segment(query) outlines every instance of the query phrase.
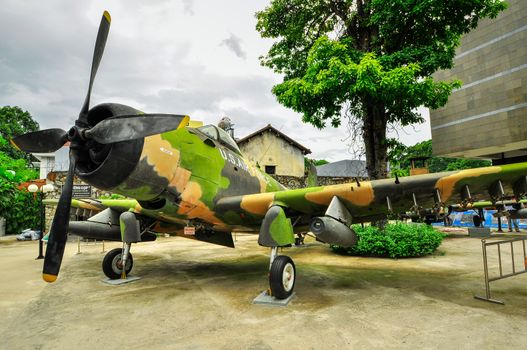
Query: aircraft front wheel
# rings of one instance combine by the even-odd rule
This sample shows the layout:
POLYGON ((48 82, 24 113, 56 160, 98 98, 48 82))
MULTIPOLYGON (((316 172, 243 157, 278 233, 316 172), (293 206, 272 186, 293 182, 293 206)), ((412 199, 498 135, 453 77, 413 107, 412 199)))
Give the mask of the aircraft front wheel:
MULTIPOLYGON (((105 275, 110 279, 117 279, 121 278, 122 268, 122 248, 116 248, 109 251, 105 256, 102 263, 102 268, 105 275)), ((126 274, 127 276, 132 269, 133 265, 133 258, 130 252, 128 258, 126 262, 126 274)))
POLYGON ((269 277, 269 282, 271 291, 271 295, 278 299, 285 299, 291 295, 293 291, 295 283, 296 275, 296 269, 293 261, 290 257, 281 255, 276 257, 273 262, 270 270, 269 277))

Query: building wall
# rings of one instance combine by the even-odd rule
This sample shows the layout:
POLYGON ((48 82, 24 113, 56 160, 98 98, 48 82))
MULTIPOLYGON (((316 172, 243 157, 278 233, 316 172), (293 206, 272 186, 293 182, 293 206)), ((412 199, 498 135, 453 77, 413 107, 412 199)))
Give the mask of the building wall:
POLYGON ((285 140, 277 136, 273 133, 269 131, 265 131, 264 133, 257 135, 240 145, 241 150, 252 165, 258 163, 261 169, 265 171, 265 166, 276 166, 276 175, 286 175, 300 177, 304 176, 304 156, 302 151, 285 140))
POLYGON ((500 158, 503 152, 505 157, 515 157, 527 154, 527 0, 510 0, 508 9, 493 20, 485 20, 473 31, 463 37, 455 59, 455 67, 448 71, 440 71, 434 75, 439 80, 459 79, 464 83, 461 88, 453 92, 447 105, 443 108, 430 112, 434 154, 439 156, 462 157, 500 158))
MULTIPOLYGON (((272 177, 280 183, 289 189, 298 189, 302 188, 309 187, 308 180, 308 176, 297 177, 293 176, 273 175, 272 177)), ((338 177, 318 176, 317 179, 317 186, 324 186, 340 184, 349 183, 355 183, 357 179, 349 177, 338 177)), ((366 181, 368 180, 360 178, 359 181, 366 181)))

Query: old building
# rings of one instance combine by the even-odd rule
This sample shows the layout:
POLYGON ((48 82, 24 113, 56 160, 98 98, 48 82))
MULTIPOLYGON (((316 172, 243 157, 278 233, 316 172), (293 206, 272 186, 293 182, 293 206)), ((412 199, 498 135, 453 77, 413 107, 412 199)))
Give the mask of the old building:
POLYGON ((430 113, 434 155, 438 156, 492 159, 495 164, 527 160, 527 0, 508 0, 509 7, 496 18, 481 21, 478 27, 463 37, 455 59, 453 69, 436 73, 435 78, 442 80, 460 79, 464 85, 453 92, 446 106, 430 113))
POLYGON ((268 174, 293 176, 298 177, 304 176, 304 156, 311 153, 311 151, 269 124, 267 126, 237 141, 239 147, 251 164, 258 166, 268 174))

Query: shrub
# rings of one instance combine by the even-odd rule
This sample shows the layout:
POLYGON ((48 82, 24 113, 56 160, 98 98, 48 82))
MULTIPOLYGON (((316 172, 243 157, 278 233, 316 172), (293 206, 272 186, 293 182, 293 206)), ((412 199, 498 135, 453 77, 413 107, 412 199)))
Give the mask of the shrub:
POLYGON ((431 226, 423 224, 414 224, 396 223, 394 224, 387 224, 382 231, 379 227, 371 226, 362 227, 359 225, 353 225, 353 228, 357 234, 359 239, 358 243, 354 246, 350 248, 346 248, 332 244, 331 249, 339 254, 365 256, 376 256, 396 258, 421 256, 433 253, 440 245, 444 236, 443 234, 433 229, 431 226))
MULTIPOLYGON (((19 183, 32 179, 38 178, 38 172, 33 169, 28 168, 24 159, 14 159, 10 157, 4 152, 0 151, 0 217, 6 218, 6 233, 11 234, 18 234, 24 229, 28 228, 39 229, 38 225, 40 218, 38 200, 34 197, 32 193, 16 188, 19 183)), ((4 139, 0 137, 0 145, 7 143, 4 139)))

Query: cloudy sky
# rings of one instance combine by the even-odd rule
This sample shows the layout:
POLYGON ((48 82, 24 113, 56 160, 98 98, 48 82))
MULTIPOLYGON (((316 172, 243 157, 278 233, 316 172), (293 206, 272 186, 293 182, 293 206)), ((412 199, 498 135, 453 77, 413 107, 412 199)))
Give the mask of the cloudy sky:
MULTIPOLYGON (((187 114, 206 123, 217 123, 222 116, 229 116, 234 123, 236 137, 242 137, 270 123, 313 151, 312 158, 334 161, 350 158, 345 128, 337 129, 329 127, 321 131, 301 122, 300 115, 280 105, 270 91, 273 85, 281 81, 281 77, 259 64, 258 57, 266 53, 273 41, 261 38, 255 28, 255 12, 266 7, 269 1, 263 0, 150 0, 75 1, 57 0, 3 0, 0 9, 0 105, 17 105, 30 112, 43 128, 59 127, 67 129, 77 117, 86 93, 94 43, 102 12, 106 9, 112 14, 112 24, 107 44, 92 94, 92 106, 104 102, 124 103, 147 112, 187 114)), ((430 138, 430 125, 426 123, 399 132, 400 141, 410 145, 430 138)))

